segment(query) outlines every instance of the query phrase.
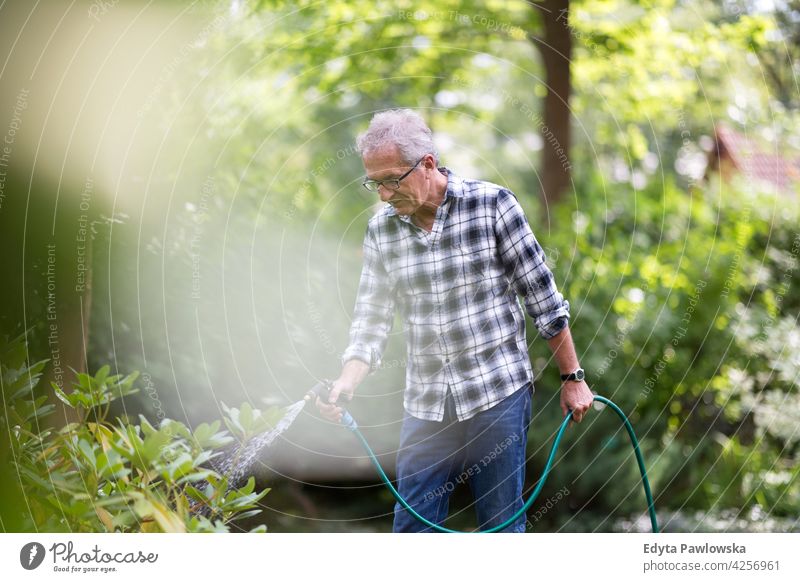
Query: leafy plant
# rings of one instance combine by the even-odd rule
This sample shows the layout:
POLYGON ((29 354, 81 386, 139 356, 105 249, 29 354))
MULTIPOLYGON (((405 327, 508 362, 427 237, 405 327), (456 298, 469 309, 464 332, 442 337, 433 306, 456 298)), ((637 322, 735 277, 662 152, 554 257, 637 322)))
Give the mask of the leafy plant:
MULTIPOLYGON (((578 205, 559 207, 557 224, 574 226, 555 230, 540 241, 544 247, 563 251, 554 262, 555 275, 572 306, 572 332, 590 376, 590 387, 621 405, 637 428, 658 506, 684 510, 725 511, 734 508, 744 514, 757 508, 777 517, 795 515, 800 498, 797 375, 800 365, 796 349, 800 342, 796 321, 800 303, 790 290, 800 284, 800 239, 797 235, 798 204, 724 186, 724 197, 718 200, 702 190, 683 192, 671 179, 638 192, 620 188, 609 198, 601 176, 582 184, 578 205)), ((614 484, 625 491, 638 491, 638 477, 628 458, 631 449, 619 437, 598 454, 594 447, 572 451, 562 460, 561 475, 570 485, 576 507, 593 502, 595 511, 639 511, 642 497, 633 494, 620 502, 614 495, 595 495, 614 476, 614 484)), ((613 415, 604 414, 583 431, 587 442, 604 442, 620 428, 613 415)), ((542 363, 549 356, 545 347, 534 345, 533 354, 542 363)), ((535 443, 547 439, 546 428, 531 428, 535 443)))
POLYGON ((57 397, 68 406, 87 413, 94 411, 100 413, 99 421, 105 420, 111 401, 138 392, 132 385, 138 376, 138 372, 134 372, 124 378, 120 375, 109 375, 110 367, 104 364, 94 376, 75 372, 76 380, 73 391, 67 395, 54 381, 50 383, 57 397))
MULTIPOLYGON (((18 477, 18 489, 24 491, 25 512, 22 528, 33 531, 200 532, 228 532, 232 522, 259 514, 258 503, 270 490, 256 491, 253 477, 241 488, 229 487, 227 479, 210 468, 208 462, 235 439, 216 422, 199 424, 193 431, 183 423, 166 418, 155 427, 141 415, 138 424, 106 418, 110 403, 123 396, 137 392, 133 386, 137 375, 109 375, 109 366, 103 366, 94 375, 78 374, 69 394, 53 385, 58 400, 78 411, 80 420, 57 430, 46 428, 44 418, 53 412, 54 406, 46 403, 48 397, 33 395, 46 361, 29 364, 24 336, 20 336, 0 347, 0 361, 5 413, 0 420, 3 431, 10 435, 11 462, 18 477)), ((249 438, 268 427, 267 419, 275 418, 276 413, 259 411, 245 404, 224 421, 237 431, 237 437, 249 438)), ((249 531, 264 532, 267 526, 261 525, 249 531)))

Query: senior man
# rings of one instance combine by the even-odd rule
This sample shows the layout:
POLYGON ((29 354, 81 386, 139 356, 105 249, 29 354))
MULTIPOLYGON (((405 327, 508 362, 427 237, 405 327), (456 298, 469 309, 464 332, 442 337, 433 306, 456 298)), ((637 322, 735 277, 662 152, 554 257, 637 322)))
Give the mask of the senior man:
MULTIPOLYGON (((524 315, 517 296, 521 297, 541 336, 547 340, 561 373, 561 410, 565 414, 572 409, 574 421, 580 422, 591 406, 593 396, 584 380, 568 327, 569 304, 558 291, 541 249, 513 192, 490 182, 467 179, 440 165, 429 127, 413 110, 401 109, 377 113, 356 141, 366 171, 365 188, 378 193, 385 205, 369 220, 363 246, 363 265, 348 345, 342 357, 343 366, 326 403, 317 398, 316 403, 324 417, 338 422, 343 410, 334 403, 352 398, 357 386, 378 368, 397 309, 404 320, 407 337, 407 368, 403 418, 397 462, 397 489, 413 508, 428 520, 441 525, 448 515, 448 500, 457 483, 468 482, 475 502, 478 525, 483 530, 502 524, 522 507, 528 426, 531 420, 532 372, 526 338, 524 315)), ((395 507, 393 532, 432 531, 397 503, 395 507)), ((505 532, 525 532, 526 518, 522 514, 505 532)))

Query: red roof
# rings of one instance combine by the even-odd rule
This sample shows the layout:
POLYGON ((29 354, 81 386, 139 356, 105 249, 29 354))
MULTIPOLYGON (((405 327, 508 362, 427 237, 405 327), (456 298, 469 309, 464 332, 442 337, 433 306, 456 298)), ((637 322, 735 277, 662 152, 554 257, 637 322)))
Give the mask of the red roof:
MULTIPOLYGON (((740 133, 726 126, 719 126, 716 131, 717 151, 720 158, 727 157, 731 160, 736 168, 750 180, 769 183, 775 189, 785 192, 793 192, 800 181, 800 158, 789 158, 777 153, 771 153, 757 141, 740 133)), ((776 143, 772 149, 779 148, 776 143)))

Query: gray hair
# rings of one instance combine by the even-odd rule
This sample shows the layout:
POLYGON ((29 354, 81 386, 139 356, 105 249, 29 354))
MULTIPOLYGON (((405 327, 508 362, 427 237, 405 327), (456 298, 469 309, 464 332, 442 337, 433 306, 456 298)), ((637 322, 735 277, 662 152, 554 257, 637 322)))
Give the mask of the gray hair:
POLYGON ((358 150, 362 157, 393 143, 399 150, 404 162, 411 165, 428 153, 433 155, 437 166, 439 161, 438 154, 432 138, 432 132, 420 115, 411 109, 392 109, 377 113, 373 117, 366 132, 359 134, 356 141, 358 150))

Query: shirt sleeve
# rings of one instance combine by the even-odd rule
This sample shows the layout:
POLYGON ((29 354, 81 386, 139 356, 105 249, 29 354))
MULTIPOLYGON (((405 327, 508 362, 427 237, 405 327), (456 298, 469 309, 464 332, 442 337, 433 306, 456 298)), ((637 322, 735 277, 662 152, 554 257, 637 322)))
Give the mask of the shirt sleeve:
POLYGON ((393 288, 380 256, 380 252, 368 227, 363 246, 363 264, 349 337, 349 344, 342 356, 342 366, 350 359, 359 359, 370 365, 369 374, 374 373, 379 366, 385 349, 389 333, 393 327, 396 298, 393 288))
POLYGON ((569 303, 556 288, 553 274, 546 264, 544 252, 533 234, 522 208, 514 194, 510 190, 502 189, 498 192, 495 220, 495 230, 498 251, 512 285, 517 294, 523 297, 526 310, 533 320, 541 336, 546 339, 551 339, 560 333, 566 326, 570 316, 569 303))

